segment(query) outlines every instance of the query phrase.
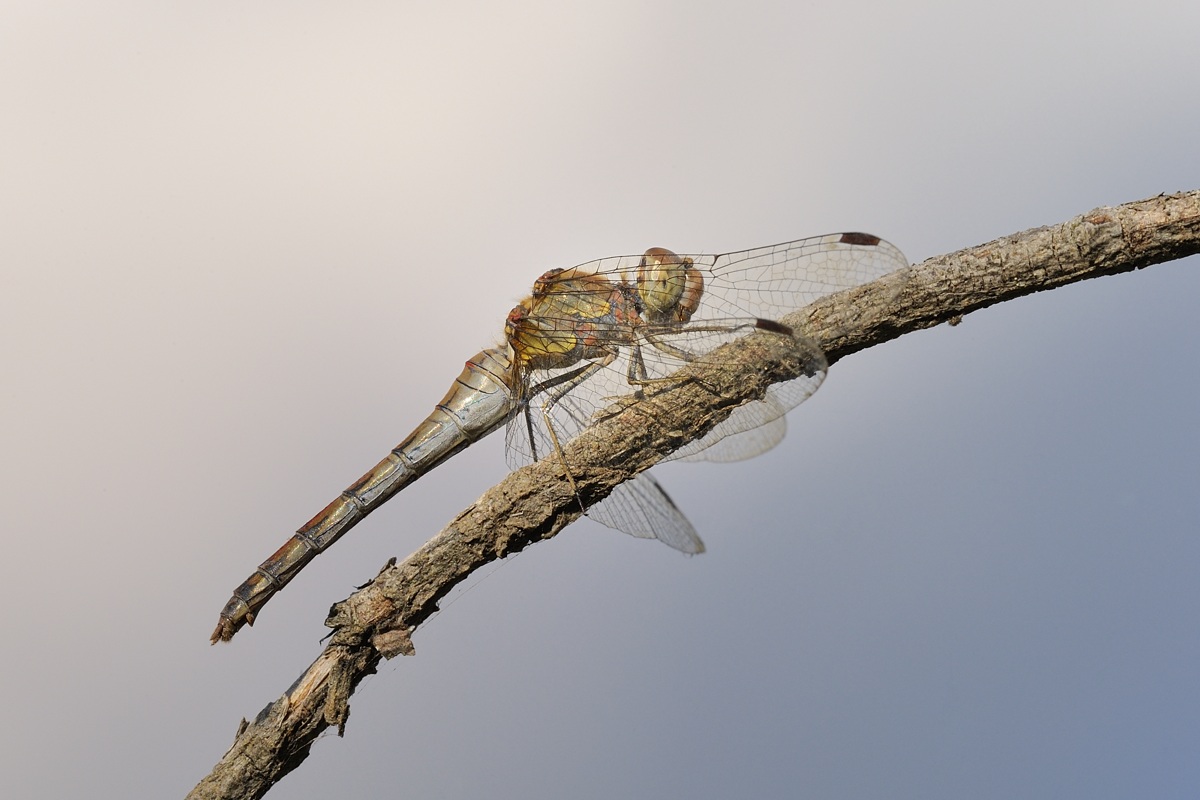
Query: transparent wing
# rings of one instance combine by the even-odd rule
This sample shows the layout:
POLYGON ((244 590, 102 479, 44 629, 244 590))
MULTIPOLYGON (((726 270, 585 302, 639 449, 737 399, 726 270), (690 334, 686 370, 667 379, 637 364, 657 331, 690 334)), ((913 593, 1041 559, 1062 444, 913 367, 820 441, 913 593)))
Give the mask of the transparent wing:
POLYGON ((786 434, 786 412, 808 399, 819 387, 826 376, 828 367, 823 352, 810 340, 799 338, 796 343, 805 360, 804 374, 800 378, 770 386, 765 397, 760 401, 748 403, 736 408, 729 417, 704 436, 675 451, 666 460, 729 462, 752 458, 768 451, 780 443, 786 434))
MULTIPOLYGON (((899 248, 873 235, 858 233, 835 233, 715 256, 697 255, 688 256, 703 272, 706 286, 701 306, 692 318, 693 322, 713 316, 747 315, 774 320, 814 302, 821 297, 861 285, 909 265, 899 248)), ((766 452, 781 441, 787 427, 781 416, 811 396, 825 376, 824 358, 820 355, 822 367, 818 374, 773 386, 764 401, 739 408, 727 421, 706 436, 674 453, 672 459, 723 461, 741 460, 766 452), (770 429, 756 429, 771 424, 770 429)), ((815 352, 808 357, 815 362, 818 356, 815 352)))
MULTIPOLYGON (((637 318, 634 284, 642 255, 605 258, 565 271, 577 279, 562 285, 581 287, 576 295, 556 288, 552 300, 541 308, 555 308, 561 319, 538 318, 540 335, 549 337, 554 352, 577 351, 553 368, 531 369, 521 376, 517 390, 520 408, 508 428, 508 455, 514 467, 553 455, 616 399, 639 391, 642 381, 664 379, 692 360, 756 329, 757 319, 775 320, 825 295, 855 287, 908 265, 902 253, 890 243, 869 234, 836 233, 721 255, 687 255, 704 280, 700 301, 689 321, 649 326, 637 318), (588 282, 577 280, 580 274, 604 278, 588 282)), ((799 336, 796 342, 805 360, 804 374, 796 380, 772 386, 764 400, 744 405, 708 434, 671 455, 671 459, 729 461, 752 457, 775 447, 787 431, 783 415, 813 394, 826 375, 827 363, 816 344, 799 336)), ((658 485, 648 478, 612 495, 590 513, 604 523, 643 537, 658 532, 647 521, 690 534, 677 536, 685 543, 694 532, 658 485)))
MULTIPOLYGON (((810 304, 821 297, 861 285, 909 265, 901 251, 889 242, 871 234, 851 232, 829 234, 718 255, 680 253, 702 270, 705 278, 704 301, 692 320, 757 317, 774 320, 810 304)), ((641 258, 640 254, 603 258, 580 265, 575 270, 617 279, 633 277, 641 258)))
POLYGON ((787 429, 785 414, 788 407, 769 397, 761 401, 744 405, 736 409, 727 420, 704 436, 679 449, 663 460, 726 462, 742 461, 763 454, 778 445, 786 435, 787 429))
MULTIPOLYGON (((727 319, 709 321, 704 327, 655 328, 651 333, 657 345, 649 343, 639 332, 614 350, 612 360, 588 359, 562 368, 533 370, 523 376, 517 393, 519 411, 508 423, 506 455, 513 469, 558 453, 559 449, 594 422, 619 399, 640 391, 643 381, 665 381, 697 357, 706 356, 709 367, 721 368, 710 353, 720 346, 756 330, 754 319, 727 319)), ((827 371, 824 358, 815 344, 800 345, 808 375, 797 380, 772 386, 765 401, 743 405, 709 434, 671 455, 669 459, 690 457, 694 460, 734 461, 749 458, 771 448, 761 446, 773 434, 737 437, 738 445, 731 444, 709 456, 698 455, 727 437, 750 432, 778 418, 815 391, 827 371)))
POLYGON ((694 320, 707 312, 718 317, 747 315, 771 319, 776 319, 812 303, 821 297, 861 285, 909 265, 899 248, 873 235, 860 233, 835 233, 715 256, 696 255, 691 257, 696 265, 703 268, 707 281, 704 304, 694 320))
MULTIPOLYGON (((710 442, 704 437, 678 450, 667 459, 691 462, 704 461, 725 463, 746 460, 771 450, 785 438, 787 431, 787 424, 783 408, 770 411, 778 416, 765 422, 753 423, 754 427, 735 433, 729 433, 719 428, 713 430, 718 435, 710 442)), ((749 409, 758 404, 752 404, 742 408, 749 409)), ((738 408, 735 415, 743 410, 738 408)))
MULTIPOLYGON (((685 254, 701 272, 705 287, 700 305, 688 323, 681 323, 679 331, 660 337, 689 352, 702 353, 728 340, 696 332, 703 326, 729 324, 729 320, 778 319, 825 296, 869 282, 909 264, 899 249, 877 236, 861 233, 834 233, 719 255, 685 254)), ((773 387, 765 401, 744 406, 708 435, 673 454, 672 459, 724 461, 742 460, 765 452, 782 440, 786 424, 749 434, 757 428, 768 425, 812 395, 824 377, 826 366, 817 346, 805 342, 806 357, 815 366, 810 375, 773 387)), ((577 267, 578 271, 607 276, 614 284, 632 282, 642 255, 628 255, 597 260, 577 267)), ((670 374, 684 363, 644 347, 641 352, 650 373, 670 374)), ((619 359, 606 381, 607 398, 633 391, 620 371, 628 363, 619 359)), ((569 428, 578 431, 594 411, 576 406, 569 428)), ((591 404, 581 396, 580 403, 591 404)))
POLYGON ((607 526, 641 538, 656 538, 674 549, 689 554, 704 553, 705 546, 691 524, 656 480, 647 473, 641 473, 621 484, 604 500, 587 511, 588 517, 607 526))

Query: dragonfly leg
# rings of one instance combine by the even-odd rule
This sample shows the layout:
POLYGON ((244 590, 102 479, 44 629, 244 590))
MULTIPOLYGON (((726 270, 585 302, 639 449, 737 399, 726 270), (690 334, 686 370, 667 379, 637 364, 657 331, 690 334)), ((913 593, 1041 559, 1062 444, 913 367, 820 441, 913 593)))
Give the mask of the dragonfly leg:
MULTIPOLYGON (((627 381, 630 385, 635 387, 635 396, 640 398, 644 396, 643 387, 650 386, 677 383, 677 379, 664 377, 658 378, 651 378, 646 367, 640 343, 635 341, 631 347, 631 352, 627 374, 627 381)), ((647 342, 656 349, 685 363, 689 363, 695 360, 696 355, 662 340, 653 333, 643 330, 642 334, 647 342)))
MULTIPOLYGON (((789 327, 768 320, 756 319, 732 325, 717 325, 689 324, 686 329, 690 332, 732 333, 745 329, 755 329, 792 337, 793 333, 789 327)), ((649 343, 658 350, 686 362, 694 361, 698 355, 663 340, 658 333, 652 330, 643 330, 642 334, 649 343)))
MULTIPOLYGON (((687 326, 688 331, 730 334, 746 329, 763 331, 788 336, 794 336, 792 330, 786 326, 764 319, 755 320, 726 325, 714 324, 707 325, 693 324, 687 326)), ((628 381, 638 387, 661 385, 670 385, 676 383, 677 379, 667 377, 659 378, 649 378, 639 348, 635 343, 628 381), (638 374, 634 375, 634 363, 635 359, 640 366, 638 374)), ((664 340, 659 333, 653 330, 642 329, 640 333, 649 344, 659 351, 687 363, 694 362, 698 355, 664 340)))
MULTIPOLYGON (((795 335, 791 328, 768 319, 757 318, 734 324, 693 324, 688 326, 688 332, 704 332, 726 334, 732 334, 739 331, 755 330, 793 338, 795 335)), ((655 331, 647 330, 642 333, 647 342, 659 351, 689 363, 695 360, 698 355, 665 341, 655 331)), ((654 382, 654 378, 646 382, 654 382)))
MULTIPOLYGON (((675 378, 667 377, 651 378, 645 364, 641 345, 635 341, 630 347, 631 352, 627 372, 627 382, 634 387, 634 396, 638 399, 644 398, 643 386, 670 385, 680 382, 675 378)), ((688 364, 695 359, 694 355, 682 349, 661 341, 651 334, 644 334, 646 338, 655 348, 688 364)), ((616 401, 619 397, 608 397, 608 401, 616 401)))
MULTIPOLYGON (((554 450, 558 457, 573 491, 580 503, 581 510, 586 512, 576 482, 566 459, 551 413, 555 405, 576 387, 596 372, 610 365, 617 356, 615 349, 608 352, 601 358, 570 372, 545 381, 534 388, 530 396, 545 394, 545 399, 540 404, 540 410, 554 450)), ((531 419, 526 411, 526 422, 530 438, 531 452, 536 448, 531 419)))
POLYGON ((664 341, 655 334, 649 331, 645 331, 644 334, 646 341, 658 350, 676 358, 689 363, 695 360, 696 355, 676 346, 664 341))
POLYGON ((581 511, 586 512, 579 494, 578 486, 575 482, 573 475, 567 463, 552 420, 550 416, 550 409, 549 405, 543 405, 542 410, 543 420, 549 434, 555 451, 558 455, 566 476, 571 486, 573 493, 580 502, 581 511))
MULTIPOLYGON (((588 377, 599 367, 594 363, 588 363, 583 366, 566 373, 555 376, 539 383, 529 389, 525 396, 530 399, 546 393, 549 399, 543 404, 543 408, 549 408, 566 394, 588 377)), ((537 439, 534 434, 532 417, 529 415, 528 400, 524 405, 524 416, 526 424, 526 431, 530 446, 530 453, 534 461, 539 461, 543 457, 537 451, 537 439)), ((611 357, 599 365, 611 364, 611 357)))
MULTIPOLYGON (((645 396, 643 387, 664 384, 676 383, 678 379, 668 378, 650 378, 645 363, 640 343, 635 339, 629 346, 630 353, 628 361, 626 379, 628 384, 634 388, 633 397, 640 400, 645 396)), ((693 361, 694 356, 680 349, 661 341, 657 341, 649 334, 643 334, 655 347, 685 362, 693 361)), ((609 396, 604 399, 609 402, 614 402, 620 400, 622 396, 609 396)))
MULTIPOLYGON (((648 374, 640 345, 635 339, 631 347, 629 362, 627 369, 627 381, 630 385, 635 387, 634 396, 638 399, 645 397, 642 387, 648 378, 648 374)), ((611 401, 616 398, 606 398, 611 401)))

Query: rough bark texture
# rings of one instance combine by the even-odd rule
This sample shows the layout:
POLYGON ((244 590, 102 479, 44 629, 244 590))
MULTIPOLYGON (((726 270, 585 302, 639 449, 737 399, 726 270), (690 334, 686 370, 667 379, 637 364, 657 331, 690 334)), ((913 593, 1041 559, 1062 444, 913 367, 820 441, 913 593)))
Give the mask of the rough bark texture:
MULTIPOLYGON (((475 569, 554 535, 582 513, 560 461, 551 459, 511 473, 401 564, 389 563, 372 582, 333 607, 326 625, 334 630, 326 648, 286 692, 239 729, 232 747, 188 797, 193 798, 258 798, 305 759, 315 737, 332 725, 343 731, 349 714, 349 697, 364 676, 373 673, 380 659, 414 654, 410 633, 436 610, 438 601, 475 569)), ((1092 210, 1063 224, 1031 230, 927 261, 858 288, 826 298, 782 320, 819 342, 831 364, 847 355, 915 330, 957 320, 967 313, 1006 300, 1085 279, 1134 270, 1200 252, 1200 190, 1092 210)), ((720 371, 699 363, 688 368, 695 378, 650 392, 644 400, 623 402, 621 411, 589 429, 566 447, 565 455, 581 497, 587 506, 603 498, 613 487, 719 423, 736 405, 760 397, 770 383, 796 376, 800 361, 797 350, 779 337, 758 334, 733 344, 741 371, 727 368, 734 354, 723 352, 720 371)))

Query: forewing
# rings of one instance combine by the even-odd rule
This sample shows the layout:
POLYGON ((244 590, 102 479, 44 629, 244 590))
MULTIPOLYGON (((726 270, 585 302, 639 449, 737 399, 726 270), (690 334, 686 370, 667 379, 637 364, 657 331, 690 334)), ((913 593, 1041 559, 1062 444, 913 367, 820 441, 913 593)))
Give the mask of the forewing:
MULTIPOLYGON (((850 289, 907 266, 907 261, 897 247, 870 234, 835 233, 715 256, 690 256, 704 273, 706 286, 702 302, 692 321, 741 314, 776 320, 826 295, 850 289)), ((672 459, 726 461, 752 457, 773 448, 783 437, 785 426, 779 417, 812 395, 823 380, 827 366, 816 344, 801 338, 800 343, 813 367, 797 380, 772 386, 764 401, 744 405, 707 435, 672 455, 672 459)))
POLYGON ((713 256, 690 256, 703 269, 706 279, 706 289, 700 313, 717 317, 748 315, 776 320, 827 295, 862 285, 908 265, 904 256, 895 246, 873 235, 858 233, 834 233, 742 251, 713 256))
MULTIPOLYGON (((808 305, 823 296, 856 287, 908 266, 907 260, 897 247, 875 235, 843 231, 740 251, 718 254, 678 254, 689 259, 701 270, 705 280, 704 296, 692 321, 726 318, 761 318, 774 320, 808 305)), ((604 275, 613 280, 634 280, 641 255, 627 255, 599 259, 574 268, 581 272, 604 275)))
MULTIPOLYGON (((756 319, 776 320, 828 294, 848 289, 907 266, 907 260, 895 246, 870 234, 836 233, 720 255, 688 255, 703 275, 705 287, 701 302, 689 322, 672 326, 636 327, 612 322, 592 333, 612 353, 611 364, 593 356, 556 369, 533 370, 523 377, 519 391, 522 408, 509 424, 509 462, 515 467, 552 455, 596 419, 616 399, 639 390, 632 378, 665 379, 690 361, 753 330, 756 319)), ((796 341, 806 362, 803 377, 771 387, 765 400, 745 404, 705 436, 674 453, 672 459, 727 461, 753 457, 777 445, 786 429, 781 416, 813 394, 825 376, 827 365, 816 343, 799 336, 796 341)), ((605 276, 614 285, 633 284, 641 256, 621 256, 597 260, 574 268, 574 272, 605 276)), ((598 308, 596 296, 557 295, 554 302, 563 307, 598 308)))

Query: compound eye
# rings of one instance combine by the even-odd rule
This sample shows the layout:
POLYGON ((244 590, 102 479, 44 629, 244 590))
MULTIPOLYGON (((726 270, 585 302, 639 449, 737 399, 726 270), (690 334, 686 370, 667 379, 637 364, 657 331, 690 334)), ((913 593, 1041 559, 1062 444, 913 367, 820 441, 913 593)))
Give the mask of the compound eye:
POLYGON ((639 265, 637 279, 637 292, 648 321, 654 323, 687 322, 699 308, 704 291, 704 277, 690 257, 683 257, 662 248, 651 248, 644 255, 639 265))
POLYGON ((656 322, 678 318, 678 309, 688 287, 688 269, 690 261, 662 248, 648 249, 639 264, 636 283, 638 295, 649 319, 656 322))

